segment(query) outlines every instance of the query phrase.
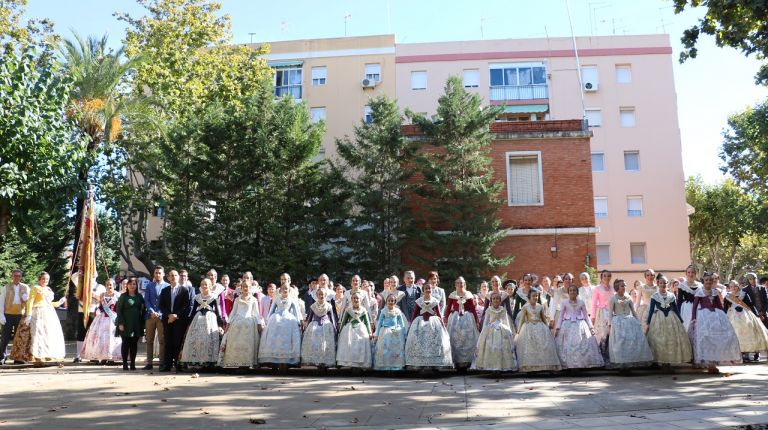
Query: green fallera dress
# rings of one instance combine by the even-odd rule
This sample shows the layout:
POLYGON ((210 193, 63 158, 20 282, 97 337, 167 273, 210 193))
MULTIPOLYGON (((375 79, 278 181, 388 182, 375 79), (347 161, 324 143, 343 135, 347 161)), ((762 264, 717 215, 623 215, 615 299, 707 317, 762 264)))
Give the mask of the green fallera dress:
POLYGON ((116 326, 124 325, 124 330, 119 332, 120 336, 125 338, 132 337, 141 337, 144 333, 144 319, 145 303, 143 297, 139 294, 131 296, 127 293, 121 295, 115 308, 117 315, 116 322, 116 326))

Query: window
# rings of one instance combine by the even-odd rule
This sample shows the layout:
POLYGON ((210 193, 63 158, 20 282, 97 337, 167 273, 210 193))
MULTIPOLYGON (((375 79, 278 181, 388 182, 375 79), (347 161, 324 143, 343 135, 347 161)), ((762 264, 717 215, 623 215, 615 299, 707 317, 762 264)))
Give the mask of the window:
POLYGON ((642 196, 627 196, 627 215, 630 217, 639 217, 643 216, 643 203, 642 196))
POLYGON ((607 202, 607 197, 594 197, 594 212, 595 218, 607 218, 608 207, 607 202))
POLYGON ((588 123, 589 127, 600 127, 602 122, 601 115, 601 110, 594 108, 585 108, 585 113, 588 123))
POLYGON ((166 208, 165 201, 162 199, 156 199, 154 204, 153 211, 153 216, 162 218, 164 217, 166 212, 166 208))
POLYGON ((325 158, 326 152, 324 148, 320 148, 317 155, 313 158, 313 161, 316 162, 320 162, 324 160, 325 158))
POLYGON ((463 83, 465 88, 475 88, 479 87, 479 83, 480 75, 478 69, 465 69, 463 72, 463 83))
POLYGON ((627 83, 631 83, 632 79, 631 70, 631 65, 616 65, 616 82, 624 84, 627 83))
POLYGON ((365 64, 365 78, 372 80, 376 82, 381 82, 381 65, 378 63, 374 63, 370 64, 365 64))
POLYGON ((425 90, 427 87, 427 71, 411 71, 411 90, 425 90))
POLYGON ((302 99, 302 67, 277 67, 275 70, 275 95, 278 97, 288 95, 295 99, 302 99))
POLYGON ((591 154, 592 171, 595 172, 601 172, 605 171, 604 157, 604 153, 600 152, 596 152, 591 154))
POLYGON ((369 123, 369 124, 373 122, 372 114, 372 110, 370 106, 366 106, 364 107, 363 118, 365 123, 369 123))
POLYGON ((600 265, 606 265, 611 263, 610 258, 610 245, 606 244, 596 244, 597 258, 597 263, 600 265))
POLYGON ((490 78, 490 100, 519 100, 542 99, 548 98, 547 79, 546 69, 543 63, 514 63, 512 64, 493 64, 489 66, 490 78))
POLYGON ((620 108, 620 121, 621 127, 635 127, 636 122, 635 117, 635 108, 620 108))
POLYGON ((597 66, 593 65, 588 65, 586 66, 582 66, 582 81, 585 90, 590 91, 596 91, 599 83, 597 66))
POLYGON ((646 243, 630 243, 631 264, 646 264, 646 243))
POLYGON ((324 65, 320 67, 314 67, 311 69, 312 81, 312 86, 322 86, 326 84, 327 73, 327 69, 324 65))
POLYGON ((310 114, 312 123, 317 123, 321 121, 326 119, 326 107, 314 107, 310 108, 310 114))
POLYGON ((530 206, 543 204, 543 188, 541 166, 541 151, 527 151, 523 152, 507 152, 507 168, 508 202, 509 206, 530 206))
POLYGON ((639 162, 639 151, 624 151, 624 162, 626 171, 640 171, 639 162))

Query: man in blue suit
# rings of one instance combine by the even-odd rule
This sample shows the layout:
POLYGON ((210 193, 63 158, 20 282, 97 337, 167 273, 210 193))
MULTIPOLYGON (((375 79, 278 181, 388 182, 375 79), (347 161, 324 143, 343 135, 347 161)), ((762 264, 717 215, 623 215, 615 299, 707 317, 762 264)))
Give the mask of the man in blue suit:
POLYGON ((416 300, 421 297, 421 289, 418 285, 414 284, 415 279, 415 275, 413 271, 406 271, 403 276, 404 280, 404 285, 398 286, 397 290, 404 292, 405 296, 400 303, 401 309, 410 322, 412 320, 413 314, 416 304, 416 300))
POLYGON ((153 368, 154 348, 154 341, 156 335, 158 338, 160 363, 160 367, 164 367, 165 347, 165 341, 162 317, 162 313, 159 306, 159 300, 161 291, 170 285, 163 280, 164 276, 164 268, 158 265, 154 268, 152 281, 147 283, 144 293, 144 300, 146 305, 145 322, 145 333, 147 345, 147 364, 143 370, 150 370, 153 368))

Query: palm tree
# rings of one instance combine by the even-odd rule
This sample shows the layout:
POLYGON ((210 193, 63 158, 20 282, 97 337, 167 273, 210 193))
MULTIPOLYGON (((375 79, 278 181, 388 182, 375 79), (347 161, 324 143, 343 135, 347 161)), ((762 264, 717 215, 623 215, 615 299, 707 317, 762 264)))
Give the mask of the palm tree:
MULTIPOLYGON (((123 118, 136 106, 136 100, 130 97, 130 72, 142 59, 138 58, 126 58, 123 46, 117 52, 109 48, 107 34, 100 38, 90 37, 84 39, 73 30, 74 40, 67 39, 62 41, 59 49, 64 67, 74 82, 67 114, 77 125, 88 141, 88 150, 90 163, 94 163, 102 147, 114 141, 121 130, 123 118)), ((82 186, 82 191, 77 195, 73 252, 76 252, 79 239, 88 179, 92 164, 86 164, 78 173, 78 179, 82 186)), ((77 306, 69 306, 68 320, 72 322, 77 316, 77 306)), ((74 301, 74 289, 70 289, 69 299, 74 301)))

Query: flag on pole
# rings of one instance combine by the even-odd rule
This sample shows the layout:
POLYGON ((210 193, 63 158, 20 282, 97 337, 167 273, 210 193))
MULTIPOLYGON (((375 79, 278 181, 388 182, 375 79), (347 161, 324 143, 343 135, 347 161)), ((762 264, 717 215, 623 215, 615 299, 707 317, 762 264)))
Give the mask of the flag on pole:
POLYGON ((93 196, 91 192, 85 206, 79 246, 80 247, 79 260, 79 268, 80 274, 77 287, 77 298, 81 303, 83 311, 83 323, 87 326, 89 315, 89 310, 92 299, 92 284, 96 275, 95 244, 95 217, 93 196))

